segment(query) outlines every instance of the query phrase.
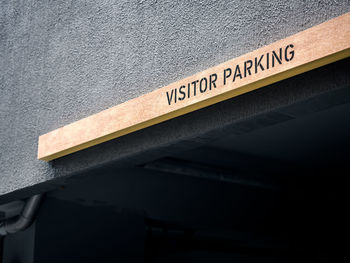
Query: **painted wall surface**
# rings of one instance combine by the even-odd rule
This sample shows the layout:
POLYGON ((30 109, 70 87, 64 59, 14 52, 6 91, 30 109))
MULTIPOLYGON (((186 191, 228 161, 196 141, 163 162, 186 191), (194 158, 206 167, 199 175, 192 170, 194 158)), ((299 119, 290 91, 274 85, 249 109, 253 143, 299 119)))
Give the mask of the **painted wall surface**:
MULTIPOLYGON (((40 135, 166 85, 170 83, 298 32, 350 11, 350 2, 345 0, 335 1, 274 1, 172 1, 11 1, 1 0, 0 5, 0 195, 66 175, 77 173, 82 170, 132 156, 147 149, 163 148, 180 140, 184 141, 239 117, 219 108, 213 113, 209 110, 187 117, 187 122, 176 122, 176 129, 171 129, 174 122, 149 129, 108 144, 48 163, 37 160, 37 140, 40 135), (210 114, 219 114, 222 118, 215 118, 215 122, 208 121, 210 114), (202 124, 190 127, 192 120, 202 124)), ((265 105, 246 104, 240 113, 240 118, 275 107, 278 103, 287 104, 321 91, 314 88, 302 92, 283 94, 288 97, 285 101, 277 101, 274 96, 256 101, 265 105)), ((343 68, 337 77, 347 75, 343 68)))

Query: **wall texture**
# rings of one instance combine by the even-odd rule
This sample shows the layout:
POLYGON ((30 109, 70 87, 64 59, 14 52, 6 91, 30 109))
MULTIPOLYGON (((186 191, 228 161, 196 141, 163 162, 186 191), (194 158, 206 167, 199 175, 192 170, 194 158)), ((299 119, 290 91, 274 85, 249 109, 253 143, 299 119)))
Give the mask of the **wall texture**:
MULTIPOLYGON (((11 1, 1 0, 0 5, 0 195, 66 175, 77 173, 82 169, 103 164, 104 160, 98 154, 104 151, 103 145, 93 151, 83 151, 88 156, 82 163, 79 153, 48 163, 36 159, 38 136, 42 134, 163 86, 175 81, 303 30, 350 11, 350 1, 293 0, 249 1, 155 1, 107 1, 11 1)), ((174 132, 163 137, 164 125, 158 125, 152 132, 137 141, 134 134, 120 140, 119 145, 105 147, 118 147, 124 151, 115 152, 107 162, 147 149, 163 147, 199 133, 196 128, 189 128, 184 132, 174 132)), ((259 106, 247 105, 246 114, 259 110, 259 106)), ((202 125, 213 128, 206 118, 208 112, 203 114, 202 125)), ((275 98, 266 98, 271 106, 275 98)))

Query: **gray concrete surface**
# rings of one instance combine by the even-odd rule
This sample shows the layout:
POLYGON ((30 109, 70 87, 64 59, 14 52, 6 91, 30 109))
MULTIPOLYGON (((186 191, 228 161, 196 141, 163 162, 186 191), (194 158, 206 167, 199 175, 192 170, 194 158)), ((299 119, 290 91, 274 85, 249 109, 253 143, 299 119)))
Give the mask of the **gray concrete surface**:
MULTIPOLYGON (((258 95, 245 95, 248 99, 241 98, 239 112, 231 114, 236 105, 212 107, 184 117, 180 121, 174 120, 63 158, 49 163, 36 160, 37 140, 39 135, 161 87, 177 80, 313 26, 350 11, 350 1, 258 1, 71 1, 11 1, 1 0, 0 5, 0 196, 14 191, 68 175, 77 174, 83 170, 125 159, 132 163, 135 154, 152 149, 164 152, 177 141, 186 142, 184 147, 189 147, 197 141, 188 139, 243 118, 297 101, 348 83, 348 75, 343 62, 340 69, 330 68, 331 74, 313 73, 310 78, 316 81, 320 75, 329 86, 323 83, 294 90, 291 82, 275 93, 254 92, 258 95)), ((310 79, 301 77, 298 81, 307 83, 310 79)))

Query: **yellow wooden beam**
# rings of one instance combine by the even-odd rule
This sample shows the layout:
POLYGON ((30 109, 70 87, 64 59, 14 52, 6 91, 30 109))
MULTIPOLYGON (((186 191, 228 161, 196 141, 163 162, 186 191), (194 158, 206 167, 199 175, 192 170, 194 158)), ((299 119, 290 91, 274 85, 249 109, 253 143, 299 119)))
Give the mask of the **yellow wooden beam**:
POLYGON ((254 51, 211 68, 134 99, 128 101, 103 111, 40 136, 38 148, 38 159, 49 161, 89 147, 153 125, 216 103, 262 87, 313 69, 350 56, 350 13, 341 16, 261 48, 254 51))

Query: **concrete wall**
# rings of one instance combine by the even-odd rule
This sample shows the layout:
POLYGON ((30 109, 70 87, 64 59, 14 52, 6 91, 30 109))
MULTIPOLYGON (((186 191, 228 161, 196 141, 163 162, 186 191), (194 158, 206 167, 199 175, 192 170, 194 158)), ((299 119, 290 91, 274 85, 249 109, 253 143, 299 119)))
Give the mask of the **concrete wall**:
MULTIPOLYGON (((117 144, 105 144, 93 150, 88 150, 48 163, 36 159, 38 136, 107 108, 151 91, 217 64, 298 32, 350 11, 350 1, 322 1, 318 0, 302 1, 261 1, 257 0, 251 1, 114 1, 11 1, 1 0, 0 5, 0 195, 63 176, 77 173, 85 168, 90 168, 133 155, 146 149, 164 147, 178 140, 185 140, 200 133, 196 127, 181 129, 166 134, 166 125, 158 125, 146 135, 144 131, 137 132, 143 136, 128 135, 120 139, 117 144), (119 148, 106 159, 104 147, 119 148)), ((188 123, 195 118, 210 130, 220 123, 220 118, 215 125, 207 120, 208 110, 201 118, 188 116, 188 123)), ((262 110, 256 105, 249 104, 244 110, 245 115, 262 110)), ((265 99, 272 109, 275 101, 271 97, 265 99)), ((291 100, 297 100, 296 96, 290 96, 291 100)), ((231 112, 222 112, 228 116, 231 112)))

